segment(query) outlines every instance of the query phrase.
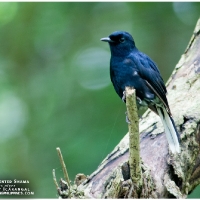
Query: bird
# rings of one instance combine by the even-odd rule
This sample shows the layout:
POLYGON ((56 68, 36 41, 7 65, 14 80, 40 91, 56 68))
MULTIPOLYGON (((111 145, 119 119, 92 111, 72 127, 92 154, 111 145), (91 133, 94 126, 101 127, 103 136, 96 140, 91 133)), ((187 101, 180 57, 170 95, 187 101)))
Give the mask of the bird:
POLYGON ((110 63, 110 78, 116 92, 121 99, 125 101, 125 87, 134 87, 136 94, 136 99, 138 110, 149 108, 159 116, 162 122, 166 135, 167 140, 169 145, 169 148, 173 154, 180 153, 180 137, 175 125, 170 109, 166 95, 167 91, 162 77, 160 72, 156 64, 149 56, 142 52, 136 47, 135 42, 131 34, 125 31, 115 31, 107 37, 101 38, 101 41, 108 42, 110 49, 111 54, 110 63))

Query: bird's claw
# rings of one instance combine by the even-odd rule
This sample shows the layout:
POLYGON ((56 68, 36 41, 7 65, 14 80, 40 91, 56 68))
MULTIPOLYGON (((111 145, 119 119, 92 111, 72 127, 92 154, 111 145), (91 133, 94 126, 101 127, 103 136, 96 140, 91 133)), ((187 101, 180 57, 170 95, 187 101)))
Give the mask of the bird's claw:
POLYGON ((126 98, 126 92, 124 90, 123 92, 122 100, 125 104, 126 98))
POLYGON ((125 112, 126 117, 126 121, 129 125, 130 123, 130 121, 127 115, 127 112, 125 112))
POLYGON ((142 104, 142 100, 138 97, 136 97, 137 100, 139 104, 142 104))

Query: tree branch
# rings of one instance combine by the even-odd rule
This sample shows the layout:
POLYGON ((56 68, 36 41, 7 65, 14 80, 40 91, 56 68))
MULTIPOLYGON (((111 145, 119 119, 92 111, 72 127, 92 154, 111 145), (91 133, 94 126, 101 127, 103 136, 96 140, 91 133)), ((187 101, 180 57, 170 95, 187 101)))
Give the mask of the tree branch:
MULTIPOLYGON (((139 123, 140 131, 140 155, 142 159, 141 167, 142 169, 142 183, 141 190, 136 190, 130 178, 130 171, 128 163, 129 157, 129 135, 127 134, 107 157, 103 161, 95 172, 94 172, 80 184, 76 186, 76 191, 80 193, 79 198, 169 198, 173 197, 180 198, 185 198, 200 182, 200 53, 200 20, 199 18, 194 33, 185 52, 176 66, 170 78, 167 83, 168 95, 168 100, 175 122, 177 128, 181 136, 180 147, 181 145, 181 153, 173 156, 169 154, 167 141, 162 124, 158 116, 149 110, 146 111, 139 123)), ((73 196, 77 197, 75 192, 73 196)))
POLYGON ((136 102, 136 98, 135 89, 128 87, 127 86, 125 90, 126 96, 126 100, 127 114, 129 122, 128 124, 129 134, 129 158, 130 174, 132 181, 139 186, 143 185, 142 184, 142 180, 141 175, 142 177, 141 169, 140 152, 140 148, 139 143, 140 145, 139 130, 139 124, 137 108, 136 102))

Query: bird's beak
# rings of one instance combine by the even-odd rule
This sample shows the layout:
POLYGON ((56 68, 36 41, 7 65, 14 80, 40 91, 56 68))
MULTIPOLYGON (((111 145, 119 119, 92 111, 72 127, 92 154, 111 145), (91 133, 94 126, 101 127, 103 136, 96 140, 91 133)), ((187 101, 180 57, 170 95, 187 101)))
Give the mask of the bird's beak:
POLYGON ((106 38, 102 38, 99 40, 106 42, 114 42, 108 37, 104 37, 106 38))

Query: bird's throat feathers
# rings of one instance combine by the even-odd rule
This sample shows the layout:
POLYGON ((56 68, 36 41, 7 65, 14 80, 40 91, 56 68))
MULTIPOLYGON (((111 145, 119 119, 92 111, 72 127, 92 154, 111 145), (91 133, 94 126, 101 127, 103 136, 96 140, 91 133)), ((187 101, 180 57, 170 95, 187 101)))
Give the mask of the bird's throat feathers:
POLYGON ((130 46, 132 45, 128 46, 122 48, 119 44, 118 46, 114 46, 114 44, 110 44, 111 55, 114 56, 120 57, 120 56, 122 57, 127 56, 131 53, 133 53, 137 51, 138 51, 136 47, 134 46, 130 46))

